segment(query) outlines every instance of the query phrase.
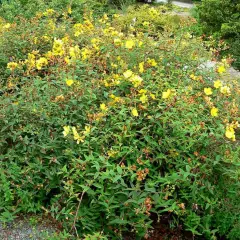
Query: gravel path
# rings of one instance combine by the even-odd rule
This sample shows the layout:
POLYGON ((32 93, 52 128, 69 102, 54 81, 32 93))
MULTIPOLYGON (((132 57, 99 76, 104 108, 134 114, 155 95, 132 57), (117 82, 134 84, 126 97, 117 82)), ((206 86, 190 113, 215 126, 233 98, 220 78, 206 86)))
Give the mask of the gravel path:
MULTIPOLYGON (((230 81, 234 79, 240 79, 240 71, 237 70, 232 67, 231 66, 223 76, 226 81, 230 80, 230 81)), ((217 62, 212 61, 208 61, 204 63, 199 66, 201 68, 206 70, 207 68, 209 71, 213 71, 216 67, 217 62)))
POLYGON ((58 231, 57 228, 56 224, 50 221, 52 220, 44 218, 40 216, 24 216, 26 217, 21 217, 21 219, 17 219, 15 220, 11 223, 7 224, 2 224, 0 221, 0 240, 41 240, 48 239, 48 236, 50 236, 54 234, 54 233, 58 231))
MULTIPOLYGON (((187 3, 176 1, 172 1, 172 5, 173 4, 179 7, 185 8, 189 8, 189 9, 193 7, 195 5, 191 3, 187 3)), ((158 0, 155 2, 160 3, 166 3, 169 1, 165 0, 158 0)))

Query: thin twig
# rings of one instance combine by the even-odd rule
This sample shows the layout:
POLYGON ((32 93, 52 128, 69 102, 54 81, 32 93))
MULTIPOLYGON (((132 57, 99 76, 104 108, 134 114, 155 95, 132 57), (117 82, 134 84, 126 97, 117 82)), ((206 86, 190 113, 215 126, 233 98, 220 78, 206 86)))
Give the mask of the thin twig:
POLYGON ((85 191, 83 191, 80 198, 77 208, 76 213, 74 219, 73 226, 72 224, 71 231, 74 227, 75 233, 76 231, 77 238, 79 238, 78 233, 76 227, 76 222, 78 214, 82 200, 85 193, 85 191))

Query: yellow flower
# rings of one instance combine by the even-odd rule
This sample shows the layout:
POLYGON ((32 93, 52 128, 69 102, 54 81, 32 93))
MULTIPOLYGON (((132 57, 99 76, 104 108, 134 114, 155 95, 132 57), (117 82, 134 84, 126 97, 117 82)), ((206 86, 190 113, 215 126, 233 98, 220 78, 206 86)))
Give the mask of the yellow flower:
POLYGON ((67 78, 66 83, 69 87, 70 86, 74 83, 74 80, 68 79, 67 78))
POLYGON ((25 60, 26 65, 27 63, 28 69, 31 69, 35 67, 35 58, 36 58, 34 54, 30 53, 28 53, 28 59, 25 60))
POLYGON ((125 46, 127 49, 131 49, 135 46, 135 42, 132 40, 127 40, 125 46))
POLYGON ((46 35, 45 34, 42 38, 43 40, 47 42, 50 41, 50 37, 49 37, 46 35))
POLYGON ((119 66, 117 64, 111 63, 111 67, 113 68, 117 68, 119 66))
POLYGON ((106 21, 108 20, 108 17, 106 13, 105 13, 102 18, 106 21))
POLYGON ((147 91, 146 89, 140 89, 139 92, 140 94, 144 94, 148 92, 147 91))
POLYGON ((142 63, 139 63, 139 72, 142 73, 144 72, 144 62, 140 62, 142 63))
POLYGON ((211 109, 211 116, 216 117, 218 116, 218 108, 214 107, 211 109))
POLYGON ((138 41, 138 45, 140 48, 143 44, 143 42, 142 41, 138 41))
POLYGON ((104 103, 100 104, 100 109, 103 111, 107 111, 107 109, 108 109, 104 103))
POLYGON ((135 117, 139 116, 138 112, 136 108, 133 108, 131 112, 134 117, 135 117))
POLYGON ((68 14, 71 14, 72 12, 71 6, 69 6, 67 10, 68 14))
POLYGON ((222 82, 219 80, 215 81, 214 82, 214 87, 217 89, 221 87, 222 87, 222 82))
POLYGON ((141 84, 143 80, 140 76, 136 75, 133 75, 130 80, 135 88, 141 85, 141 84))
POLYGON ((56 12, 52 9, 48 9, 42 14, 45 16, 50 16, 54 14, 56 12))
POLYGON ((86 135, 90 133, 91 129, 91 127, 89 126, 85 126, 85 129, 84 134, 86 135))
POLYGON ((74 36, 77 37, 83 33, 83 31, 77 30, 75 30, 74 36))
POLYGON ((49 51, 45 54, 44 54, 47 59, 51 59, 54 55, 53 56, 53 52, 49 51))
POLYGON ((123 73, 123 74, 125 78, 130 78, 133 74, 134 73, 130 70, 128 70, 123 73))
POLYGON ((80 136, 77 131, 76 128, 77 127, 72 127, 73 137, 74 135, 74 140, 78 141, 77 142, 78 145, 80 142, 84 142, 85 136, 80 136))
POLYGON ((64 126, 63 129, 64 129, 63 134, 65 138, 70 132, 70 126, 64 126))
POLYGON ((82 51, 82 59, 85 60, 89 58, 91 54, 91 50, 90 50, 87 48, 83 48, 82 51))
POLYGON ((36 66, 38 70, 41 70, 44 65, 45 67, 48 63, 48 60, 46 58, 42 57, 36 61, 36 66))
POLYGON ((150 96, 154 101, 156 98, 154 94, 150 94, 150 96))
POLYGON ((64 53, 64 44, 62 40, 58 39, 54 39, 53 47, 52 51, 55 56, 62 56, 64 53))
POLYGON ((8 29, 12 26, 10 25, 12 24, 8 23, 4 25, 3 28, 4 29, 8 29))
POLYGON ((235 131, 233 127, 234 126, 228 125, 226 128, 225 136, 233 141, 235 141, 236 140, 235 135, 235 131))
POLYGON ((114 38, 114 43, 116 46, 120 46, 121 44, 121 39, 117 38, 115 40, 114 38))
POLYGON ((146 21, 145 21, 141 24, 145 27, 148 27, 150 24, 150 22, 146 21))
POLYGON ((73 47, 70 47, 69 52, 70 57, 75 60, 80 57, 80 50, 78 45, 77 45, 73 47))
POLYGON ((64 58, 64 60, 69 66, 71 62, 70 60, 70 56, 69 58, 68 56, 64 58))
POLYGON ((171 90, 169 88, 167 91, 162 93, 162 98, 165 99, 169 98, 171 94, 171 90))
POLYGON ((115 151, 111 149, 112 150, 107 151, 108 156, 110 157, 114 157, 118 152, 119 151, 115 151))
POLYGON ((204 88, 204 93, 207 95, 212 95, 212 93, 213 93, 211 88, 204 88))
POLYGON ((146 103, 148 100, 148 99, 147 95, 143 94, 140 98, 140 100, 142 103, 146 103))
POLYGON ((156 63, 155 59, 148 59, 147 61, 149 65, 153 67, 157 66, 157 61, 156 63))
POLYGON ((119 18, 121 16, 118 14, 114 14, 113 17, 115 18, 119 18))
POLYGON ((37 44, 39 42, 38 37, 35 37, 33 42, 35 43, 33 44, 37 44))
POLYGON ((227 86, 223 86, 225 87, 221 87, 220 92, 226 95, 230 95, 231 92, 229 87, 227 86))
POLYGON ((190 77, 192 80, 197 80, 197 76, 196 76, 193 74, 191 74, 190 77))
POLYGON ((12 71, 19 66, 18 65, 16 62, 10 62, 7 64, 7 68, 11 70, 12 71))
POLYGON ((218 72, 218 73, 222 74, 222 73, 226 72, 226 70, 224 66, 222 65, 220 66, 219 66, 217 70, 218 72))

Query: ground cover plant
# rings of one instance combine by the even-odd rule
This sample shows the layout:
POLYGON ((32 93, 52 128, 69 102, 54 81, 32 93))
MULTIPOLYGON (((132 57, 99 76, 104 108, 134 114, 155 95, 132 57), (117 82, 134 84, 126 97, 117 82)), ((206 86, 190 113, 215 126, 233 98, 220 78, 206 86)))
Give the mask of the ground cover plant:
POLYGON ((239 236, 239 172, 239 80, 233 79, 229 82, 223 79, 229 64, 229 59, 223 59, 212 72, 200 66, 211 55, 203 48, 201 39, 194 37, 187 31, 194 20, 172 15, 165 7, 151 7, 145 4, 137 9, 131 7, 126 13, 104 14, 97 17, 90 9, 86 8, 78 22, 72 14, 71 4, 62 12, 50 8, 38 13, 30 20, 23 17, 12 23, 1 18, 0 36, 1 62, 0 130, 0 221, 4 222, 11 221, 18 213, 30 213, 45 212, 60 222, 67 233, 80 239, 122 239, 125 234, 131 233, 134 239, 150 237, 153 220, 158 221, 166 212, 170 217, 169 225, 176 226, 182 225, 185 230, 192 232, 195 236, 202 235, 207 239, 214 239, 220 235, 227 235, 231 240, 239 236))

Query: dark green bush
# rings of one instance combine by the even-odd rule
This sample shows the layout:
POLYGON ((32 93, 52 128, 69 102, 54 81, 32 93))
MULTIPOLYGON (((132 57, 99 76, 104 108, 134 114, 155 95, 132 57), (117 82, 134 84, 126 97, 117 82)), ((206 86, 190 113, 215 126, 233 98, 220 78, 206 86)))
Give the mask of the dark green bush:
POLYGON ((198 10, 198 19, 204 33, 208 35, 213 35, 217 41, 221 40, 225 40, 229 47, 229 49, 222 50, 222 55, 232 54, 236 60, 234 64, 236 67, 240 69, 240 49, 239 45, 240 39, 240 4, 238 0, 203 0, 201 4, 197 6, 198 10))

